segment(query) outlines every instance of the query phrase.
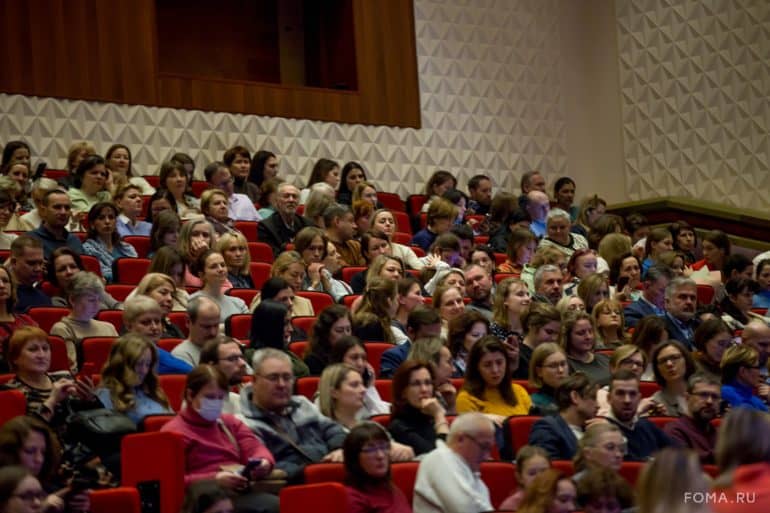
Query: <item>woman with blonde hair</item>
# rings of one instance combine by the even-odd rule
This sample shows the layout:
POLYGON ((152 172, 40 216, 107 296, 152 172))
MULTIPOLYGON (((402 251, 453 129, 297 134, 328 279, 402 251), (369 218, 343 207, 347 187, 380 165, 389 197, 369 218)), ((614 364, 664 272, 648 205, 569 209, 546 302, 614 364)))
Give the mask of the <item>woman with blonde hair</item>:
POLYGON ((610 380, 609 359, 606 355, 594 352, 596 340, 592 316, 584 312, 574 312, 565 316, 562 321, 560 337, 560 344, 567 356, 571 372, 582 371, 593 381, 602 386, 608 384, 610 380))
POLYGON ((343 363, 338 363, 327 366, 322 372, 318 387, 317 404, 321 413, 339 424, 347 431, 353 428, 360 419, 358 414, 363 407, 363 401, 366 390, 361 374, 351 366, 343 363))
POLYGON ((574 481, 579 481, 590 468, 607 468, 616 472, 620 470, 627 450, 625 437, 617 426, 609 421, 601 423, 593 423, 587 426, 582 437, 578 442, 578 449, 573 459, 573 464, 575 471, 574 481))
MULTIPOLYGON (((640 378, 647 367, 648 359, 647 354, 638 346, 631 344, 625 344, 615 348, 609 360, 610 372, 612 375, 621 370, 626 370, 630 371, 640 378)), ((609 386, 603 386, 597 390, 596 400, 598 408, 597 416, 605 416, 609 415, 611 410, 609 402, 609 386)), ((637 408, 637 415, 657 415, 661 409, 659 405, 651 398, 647 397, 641 399, 637 408)))
POLYGON ((365 181, 356 185, 352 194, 352 205, 359 201, 364 201, 368 203, 372 206, 373 211, 382 207, 377 198, 377 189, 372 183, 365 181))
POLYGON ((370 229, 380 230, 391 239, 390 246, 392 255, 401 259, 408 269, 422 270, 425 265, 416 255, 412 249, 408 246, 398 243, 392 241, 393 235, 397 232, 399 228, 395 217, 391 211, 387 209, 380 209, 375 211, 370 220, 370 229))
POLYGON ((529 362, 529 384, 539 390, 530 396, 532 400, 533 407, 537 408, 539 415, 553 415, 558 414, 558 407, 555 394, 556 390, 569 374, 569 367, 566 354, 558 344, 550 342, 545 342, 536 347, 529 362))
POLYGON ((433 308, 438 309, 442 324, 441 335, 445 340, 448 336, 448 328, 451 321, 461 315, 465 312, 465 306, 462 293, 457 287, 450 285, 439 285, 433 293, 432 300, 433 308))
MULTIPOLYGON (((126 300, 123 316, 123 320, 127 333, 141 336, 156 344, 163 336, 163 311, 155 299, 144 295, 137 295, 134 297, 126 300)), ((174 356, 169 352, 157 347, 158 366, 157 370, 158 374, 185 374, 193 368, 190 364, 174 356)))
POLYGON ((558 469, 550 468, 538 475, 530 486, 517 510, 520 513, 568 513, 575 510, 577 494, 576 488, 571 478, 558 469))
POLYGON ((609 298, 609 286, 605 277, 601 274, 592 274, 584 278, 577 287, 577 295, 584 301, 586 312, 592 312, 597 303, 601 301, 609 298))
POLYGON ((397 292, 397 281, 377 277, 372 279, 364 293, 360 307, 354 313, 352 318, 354 335, 365 341, 381 341, 393 343, 393 334, 391 328, 391 323, 398 309, 397 292))
POLYGON ((248 247, 248 242, 243 234, 238 231, 229 231, 220 235, 215 245, 215 249, 223 255, 228 269, 228 279, 234 288, 244 288, 253 289, 254 287, 250 272, 250 253, 248 247))
MULTIPOLYGON (((305 316, 316 316, 312 304, 309 299, 296 295, 296 293, 302 290, 302 284, 305 278, 306 271, 304 261, 301 255, 295 251, 284 251, 277 256, 273 262, 270 273, 271 278, 278 277, 283 279, 287 282, 293 293, 291 304, 292 305, 291 312, 292 317, 305 316)), ((249 308, 253 312, 260 303, 261 299, 261 293, 255 296, 249 308)))
POLYGON ((597 303, 593 308, 592 315, 596 329, 597 345, 602 348, 611 349, 624 344, 628 343, 628 337, 625 331, 625 320, 622 306, 617 300, 611 299, 605 299, 597 303))
POLYGON ((709 491, 709 483, 701 467, 697 453, 691 450, 669 447, 656 453, 655 458, 643 468, 636 485, 637 493, 637 509, 639 513, 705 513, 711 511, 706 503, 694 500, 686 500, 690 497, 704 495, 709 491))
POLYGON ((95 392, 105 407, 126 414, 137 424, 147 415, 165 414, 174 413, 169 405, 169 401, 160 385, 156 370, 157 362, 157 354, 155 346, 147 339, 133 335, 125 335, 117 340, 111 348, 109 358, 102 370, 100 386, 95 392))
MULTIPOLYGON (((145 275, 129 297, 133 297, 137 295, 144 295, 156 300, 160 307, 162 314, 163 331, 162 338, 186 338, 181 330, 169 320, 168 315, 175 310, 175 305, 180 304, 179 291, 176 286, 173 279, 167 275, 159 273, 150 273, 145 275)), ((177 310, 177 311, 186 310, 186 307, 177 310)))
POLYGON ((171 278, 176 288, 176 293, 174 299, 173 311, 180 311, 185 310, 189 299, 189 295, 184 285, 184 278, 185 264, 180 253, 174 247, 164 246, 159 249, 152 258, 150 265, 148 269, 148 273, 158 273, 163 274, 171 278))
MULTIPOLYGON (((177 247, 183 259, 187 264, 185 272, 185 286, 192 287, 202 287, 203 284, 200 278, 191 271, 191 266, 201 255, 215 246, 216 236, 213 226, 207 221, 203 219, 194 219, 183 224, 179 233, 178 243, 177 247)), ((222 292, 232 288, 232 284, 226 278, 222 285, 222 292)))

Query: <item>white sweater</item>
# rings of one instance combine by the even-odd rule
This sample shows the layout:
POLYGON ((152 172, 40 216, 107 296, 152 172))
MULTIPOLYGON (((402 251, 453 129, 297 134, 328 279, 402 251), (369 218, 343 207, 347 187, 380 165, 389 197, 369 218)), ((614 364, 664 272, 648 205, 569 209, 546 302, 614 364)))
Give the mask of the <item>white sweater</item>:
POLYGON ((413 507, 413 513, 476 513, 493 510, 491 503, 489 491, 478 472, 473 472, 464 459, 444 444, 439 442, 436 448, 424 457, 419 467, 414 490, 413 507))

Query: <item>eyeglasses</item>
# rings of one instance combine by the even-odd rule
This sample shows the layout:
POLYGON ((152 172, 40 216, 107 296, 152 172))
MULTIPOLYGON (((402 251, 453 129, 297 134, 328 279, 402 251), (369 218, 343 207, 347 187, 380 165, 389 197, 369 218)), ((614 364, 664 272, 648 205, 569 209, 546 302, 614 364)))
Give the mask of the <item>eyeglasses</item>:
POLYGON ((657 359, 657 364, 660 365, 664 365, 670 363, 676 363, 685 357, 682 356, 684 355, 679 354, 677 355, 673 355, 666 357, 657 359))
POLYGON ((413 387, 418 388, 424 386, 428 386, 432 387, 433 385, 433 381, 431 380, 418 380, 414 381, 410 381, 408 384, 409 387, 413 387))
POLYGON ((471 440, 484 452, 490 452, 494 446, 494 442, 483 442, 483 443, 478 440, 473 436, 469 434, 465 433, 464 436, 471 440))
POLYGON ((31 490, 26 492, 18 494, 13 494, 12 497, 16 497, 20 499, 25 502, 30 503, 36 500, 41 501, 41 502, 47 498, 48 495, 44 490, 34 491, 31 490))
POLYGON ((241 354, 234 354, 224 358, 219 358, 219 361, 227 361, 232 363, 236 363, 240 360, 245 360, 245 357, 241 354))
POLYGON ((541 368, 542 367, 553 370, 561 368, 567 368, 568 366, 568 362, 566 361, 561 361, 559 362, 555 362, 541 365, 541 368))
POLYGON ((694 392, 690 394, 701 399, 704 400, 712 399, 715 403, 721 400, 721 394, 703 391, 700 392, 694 392))
POLYGON ((255 374, 255 376, 260 377, 267 380, 275 385, 281 381, 288 383, 293 383, 295 379, 294 375, 286 373, 288 374, 271 374, 267 375, 255 374))
POLYGON ((640 368, 644 367, 644 365, 643 361, 638 360, 634 360, 626 359, 628 360, 623 360, 621 363, 622 366, 631 367, 635 367, 640 368))
POLYGON ((379 452, 383 452, 387 454, 390 452, 391 447, 389 443, 385 443, 381 444, 373 444, 362 447, 361 452, 368 455, 375 454, 379 452))

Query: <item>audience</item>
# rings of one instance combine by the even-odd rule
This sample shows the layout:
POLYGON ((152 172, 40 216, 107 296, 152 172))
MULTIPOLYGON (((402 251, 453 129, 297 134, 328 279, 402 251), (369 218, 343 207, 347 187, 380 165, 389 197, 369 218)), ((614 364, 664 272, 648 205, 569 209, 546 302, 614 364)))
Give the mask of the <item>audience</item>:
POLYGON ((219 304, 204 296, 200 296, 188 302, 187 311, 189 336, 170 351, 173 356, 188 363, 193 366, 197 366, 200 362, 201 352, 206 342, 214 338, 219 334, 220 314, 219 304))
POLYGON ((116 224, 118 213, 117 207, 112 202, 101 202, 92 206, 88 213, 88 237, 83 243, 83 254, 94 257, 98 260, 102 277, 109 283, 113 281, 113 263, 120 258, 134 258, 138 256, 134 247, 120 239, 116 224))
POLYGON ((760 381, 759 362, 759 355, 754 348, 744 345, 736 345, 727 349, 724 353, 720 364, 722 372, 722 398, 731 408, 742 407, 768 412, 767 399, 768 401, 767 386, 758 390, 765 394, 762 398, 755 393, 754 389, 760 381))
POLYGON ((688 380, 696 371, 695 363, 690 353, 682 344, 675 340, 670 340, 659 344, 653 349, 651 357, 656 382, 661 388, 650 398, 656 405, 659 413, 665 416, 678 417, 687 413, 686 393, 688 380))
POLYGON ((516 484, 518 489, 507 498, 499 505, 498 510, 508 510, 513 511, 517 510, 526 493, 529 491, 535 478, 551 467, 551 463, 549 457, 546 451, 539 447, 528 445, 524 445, 519 449, 514 460, 516 467, 516 484))
POLYGON ((40 225, 26 234, 37 239, 43 244, 44 258, 49 259, 54 250, 63 246, 68 247, 78 254, 82 254, 83 248, 79 238, 67 230, 72 215, 72 203, 69 195, 60 189, 53 189, 46 192, 39 206, 38 210, 41 221, 40 225))
POLYGON ((557 391, 569 374, 569 367, 566 355, 560 346, 551 342, 546 342, 541 344, 534 350, 528 367, 529 371, 529 383, 538 390, 531 395, 533 411, 541 415, 556 415, 560 409, 557 403, 557 391))
POLYGON ((720 381, 707 374, 696 373, 688 379, 686 396, 687 404, 687 413, 664 426, 664 432, 671 438, 675 445, 692 449, 698 453, 702 464, 715 464, 715 449, 717 437, 717 430, 710 422, 720 414, 721 390, 720 381))
POLYGON ((605 354, 594 352, 596 342, 592 317, 585 312, 576 311, 569 314, 564 317, 561 325, 560 344, 567 356, 571 372, 581 371, 588 375, 593 381, 601 385, 608 384, 610 375, 609 368, 609 358, 605 354))
POLYGON ((39 286, 42 280, 45 265, 43 245, 38 239, 26 235, 22 235, 15 239, 11 245, 10 256, 5 266, 6 274, 10 273, 7 277, 6 282, 8 297, 6 302, 8 306, 7 311, 3 317, 8 317, 13 313, 21 313, 32 307, 52 305, 51 298, 45 294, 39 286))

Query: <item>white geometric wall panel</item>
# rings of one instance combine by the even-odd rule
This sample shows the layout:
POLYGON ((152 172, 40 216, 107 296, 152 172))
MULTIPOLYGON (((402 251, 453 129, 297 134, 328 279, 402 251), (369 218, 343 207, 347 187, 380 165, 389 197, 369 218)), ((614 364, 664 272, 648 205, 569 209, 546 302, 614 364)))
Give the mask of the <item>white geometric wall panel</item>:
POLYGON ((770 102, 770 2, 763 0, 616 0, 625 166, 629 200, 666 195, 679 195, 706 199, 736 206, 763 209, 770 207, 770 102))
POLYGON ((279 118, 0 94, 0 143, 19 137, 31 143, 34 157, 46 160, 52 167, 65 168, 67 146, 76 141, 90 140, 102 154, 114 142, 124 143, 132 149, 136 171, 143 174, 157 174, 162 161, 178 150, 188 152, 196 161, 196 170, 221 157, 225 149, 237 143, 253 150, 268 149, 281 156, 281 175, 304 186, 315 159, 326 156, 341 163, 358 159, 380 188, 405 195, 421 192, 428 177, 437 169, 447 169, 460 178, 463 189, 467 178, 481 171, 490 174, 498 186, 517 190, 521 173, 535 169, 543 171, 549 182, 567 171, 565 123, 560 80, 559 0, 415 0, 415 21, 422 123, 422 129, 356 125, 279 118))

